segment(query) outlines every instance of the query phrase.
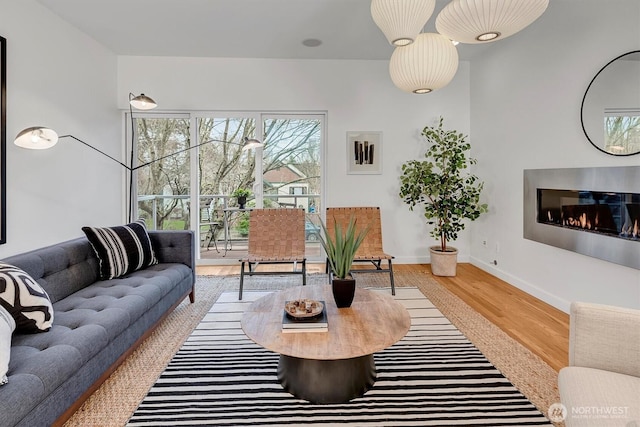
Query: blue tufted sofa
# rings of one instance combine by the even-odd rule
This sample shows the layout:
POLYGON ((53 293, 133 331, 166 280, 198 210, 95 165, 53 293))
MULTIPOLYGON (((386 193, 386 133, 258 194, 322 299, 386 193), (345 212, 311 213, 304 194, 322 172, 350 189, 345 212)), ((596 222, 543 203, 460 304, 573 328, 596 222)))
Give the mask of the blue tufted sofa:
POLYGON ((131 273, 122 278, 99 281, 98 261, 89 241, 84 237, 10 257, 3 261, 25 270, 46 290, 53 304, 54 312, 54 325, 48 332, 33 334, 13 333, 7 385, 0 386, 0 426, 46 426, 61 424, 73 414, 81 405, 117 367, 187 295, 194 302, 195 264, 195 249, 193 232, 188 231, 150 231, 149 235, 159 264, 131 273))

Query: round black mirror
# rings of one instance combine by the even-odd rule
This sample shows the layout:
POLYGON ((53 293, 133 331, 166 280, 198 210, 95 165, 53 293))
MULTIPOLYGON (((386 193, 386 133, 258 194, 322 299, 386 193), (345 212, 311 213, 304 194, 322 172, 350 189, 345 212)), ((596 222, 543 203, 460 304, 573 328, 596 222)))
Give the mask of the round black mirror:
POLYGON ((625 53, 615 58, 605 65, 594 77, 587 88, 582 101, 581 110, 581 118, 582 128, 587 139, 599 150, 610 155, 627 156, 640 153, 640 50, 625 53))

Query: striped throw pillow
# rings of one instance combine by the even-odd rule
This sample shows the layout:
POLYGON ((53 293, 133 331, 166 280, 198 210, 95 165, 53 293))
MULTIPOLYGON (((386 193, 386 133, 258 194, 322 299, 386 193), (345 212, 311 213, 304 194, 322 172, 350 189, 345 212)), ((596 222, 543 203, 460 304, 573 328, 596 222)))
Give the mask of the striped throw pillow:
POLYGON ((158 263, 144 221, 141 219, 126 225, 100 228, 87 226, 82 228, 93 248, 98 258, 100 266, 100 278, 104 280, 113 279, 158 263))
POLYGON ((52 327, 54 312, 51 302, 47 293, 30 275, 21 269, 12 265, 0 262, 0 304, 15 318, 16 330, 30 333, 47 331, 52 327))

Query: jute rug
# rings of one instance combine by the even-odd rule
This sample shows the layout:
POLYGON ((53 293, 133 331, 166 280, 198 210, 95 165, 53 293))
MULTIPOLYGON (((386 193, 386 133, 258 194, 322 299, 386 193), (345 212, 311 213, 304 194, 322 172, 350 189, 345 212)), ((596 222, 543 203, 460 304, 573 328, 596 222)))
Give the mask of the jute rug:
MULTIPOLYGON (((82 407, 65 425, 72 426, 124 426, 182 344, 224 290, 238 289, 238 277, 201 277, 197 280, 195 304, 183 303, 168 318, 82 407)), ((426 273, 401 272, 396 274, 396 286, 415 286, 477 347, 498 370, 544 414, 551 404, 559 401, 556 387, 557 373, 534 355, 485 319, 437 283, 426 273)), ((291 277, 251 277, 246 283, 248 289, 276 290, 291 285, 291 277)), ((358 274, 359 283, 365 282, 369 285, 386 286, 385 275, 358 274)), ((327 280, 325 275, 309 275, 308 284, 326 284, 327 280)))

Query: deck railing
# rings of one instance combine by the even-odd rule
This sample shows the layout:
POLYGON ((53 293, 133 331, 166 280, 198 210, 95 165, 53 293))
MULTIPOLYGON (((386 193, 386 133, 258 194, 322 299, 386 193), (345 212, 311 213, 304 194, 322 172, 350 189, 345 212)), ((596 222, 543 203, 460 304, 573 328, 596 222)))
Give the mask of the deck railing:
MULTIPOLYGON (((190 195, 146 195, 138 197, 138 217, 145 218, 149 229, 196 229, 190 226, 190 195)), ((308 218, 314 225, 319 225, 320 196, 316 194, 295 195, 263 194, 264 208, 284 208, 299 207, 305 209, 308 218)), ((216 219, 222 220, 222 211, 227 208, 237 206, 234 196, 220 194, 199 195, 199 206, 198 206, 200 222, 208 222, 210 217, 219 217, 216 219), (202 215, 202 209, 207 209, 209 217, 203 220, 202 215)), ((252 205, 251 198, 248 202, 248 206, 252 205)))

